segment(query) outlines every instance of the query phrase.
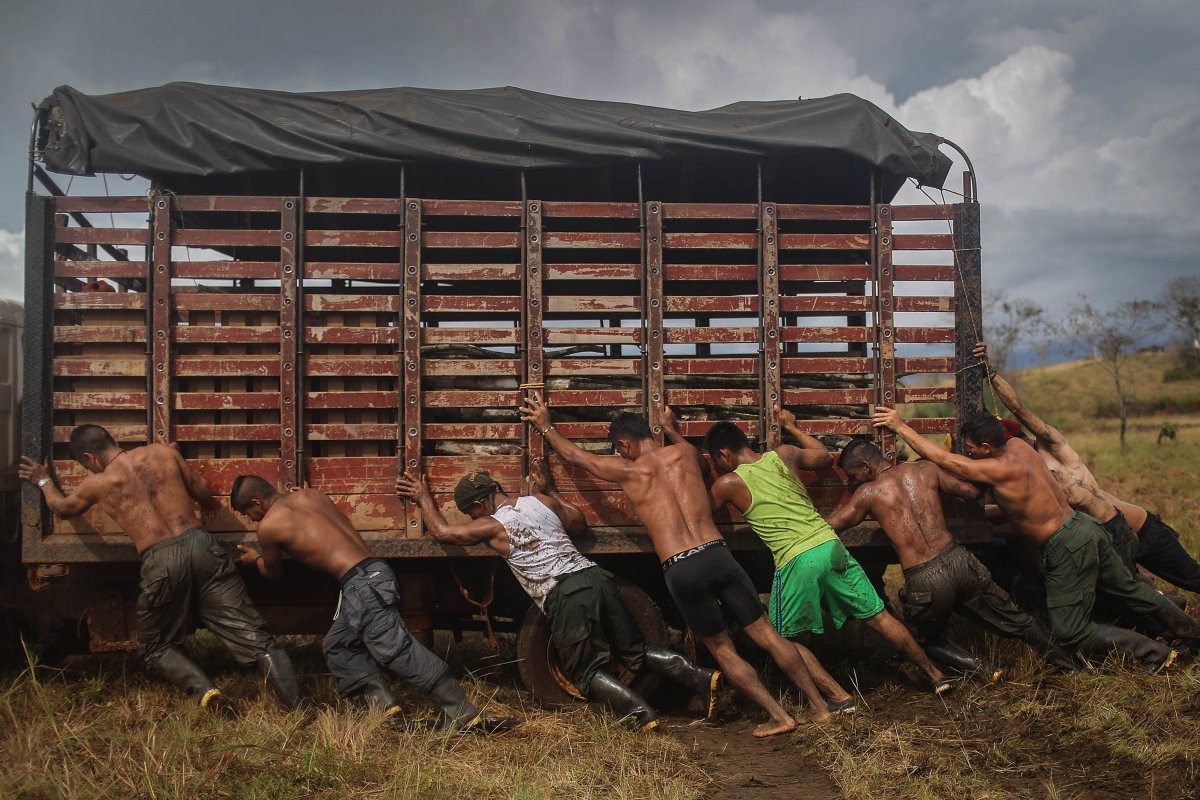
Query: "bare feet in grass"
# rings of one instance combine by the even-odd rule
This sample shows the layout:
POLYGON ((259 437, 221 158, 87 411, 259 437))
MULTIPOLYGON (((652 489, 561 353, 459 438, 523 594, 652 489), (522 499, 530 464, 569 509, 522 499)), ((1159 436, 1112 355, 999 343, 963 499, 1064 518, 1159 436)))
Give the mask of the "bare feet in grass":
POLYGON ((762 738, 789 732, 797 727, 797 721, 788 714, 782 719, 777 720, 773 719, 765 723, 759 725, 753 730, 753 735, 758 738, 762 738))

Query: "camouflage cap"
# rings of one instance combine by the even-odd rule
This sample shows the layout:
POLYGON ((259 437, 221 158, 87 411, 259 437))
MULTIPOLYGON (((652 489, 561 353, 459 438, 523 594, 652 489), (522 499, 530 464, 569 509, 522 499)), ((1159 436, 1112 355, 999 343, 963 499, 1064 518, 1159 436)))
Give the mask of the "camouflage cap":
POLYGON ((454 491, 455 504, 461 512, 466 513, 468 508, 479 500, 484 498, 501 489, 500 485, 490 475, 488 471, 476 471, 464 475, 457 484, 454 491))

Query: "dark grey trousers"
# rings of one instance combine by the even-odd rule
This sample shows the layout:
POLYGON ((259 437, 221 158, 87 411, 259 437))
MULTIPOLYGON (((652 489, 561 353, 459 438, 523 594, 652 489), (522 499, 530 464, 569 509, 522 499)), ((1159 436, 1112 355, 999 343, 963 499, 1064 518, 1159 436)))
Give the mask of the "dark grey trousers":
POLYGON ((141 556, 140 592, 137 603, 137 640, 139 653, 151 670, 167 647, 178 646, 199 625, 205 627, 227 646, 236 660, 248 666, 275 645, 265 622, 251 602, 240 574, 228 555, 203 528, 196 528, 172 539, 151 546, 141 556))
POLYGON ((449 671, 448 665, 411 636, 405 625, 398 604, 399 597, 394 573, 386 562, 377 558, 368 558, 354 567, 343 577, 339 608, 334 621, 322 644, 327 665, 334 677, 339 694, 344 697, 356 694, 368 684, 381 678, 380 667, 388 669, 427 695, 449 671))

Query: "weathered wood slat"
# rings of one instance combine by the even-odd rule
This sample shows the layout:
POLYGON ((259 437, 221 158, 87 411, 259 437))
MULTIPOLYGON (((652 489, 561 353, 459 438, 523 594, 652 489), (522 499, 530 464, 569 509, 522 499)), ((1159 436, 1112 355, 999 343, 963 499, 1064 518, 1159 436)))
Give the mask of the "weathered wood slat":
POLYGON ((667 405, 678 406, 713 406, 718 407, 741 406, 755 406, 759 404, 760 393, 757 388, 733 389, 679 389, 668 386, 665 391, 667 405))
POLYGON ((57 244, 76 244, 80 245, 99 244, 142 246, 146 245, 148 241, 147 228, 102 228, 80 227, 60 227, 55 229, 55 240, 57 244))
POLYGON ((552 296, 546 298, 547 311, 555 313, 605 314, 610 313, 623 313, 632 314, 639 313, 641 304, 639 297, 617 296, 596 296, 592 297, 570 296, 552 296))
POLYGON ((813 313, 850 312, 860 312, 871 311, 873 307, 873 298, 865 296, 825 296, 810 295, 806 296, 786 296, 780 299, 783 312, 800 314, 813 313))
POLYGON ((642 363, 640 359, 620 358, 568 358, 558 359, 546 357, 547 375, 555 377, 572 376, 639 376, 642 371, 642 363))
POLYGON ((947 232, 946 234, 895 234, 894 239, 894 250, 954 250, 953 236, 947 232))
POLYGON ((356 198, 334 197, 310 197, 305 199, 305 210, 310 213, 330 213, 396 215, 400 214, 403 206, 398 198, 356 198))
POLYGON ((73 261, 54 261, 54 277, 63 278, 77 278, 81 279, 98 278, 124 279, 135 278, 145 279, 147 273, 147 261, 142 261, 71 260, 73 261))
POLYGON ((461 231, 453 232, 425 231, 422 235, 422 241, 425 247, 438 249, 443 248, 468 249, 480 248, 493 249, 518 249, 521 245, 520 232, 471 232, 461 231))
POLYGON ((758 208, 756 204, 750 203, 663 203, 663 219, 729 219, 756 220, 758 213, 758 208))
POLYGON ((174 438, 179 442, 202 441, 206 442, 223 441, 231 442, 252 441, 278 441, 280 433, 280 424, 175 424, 174 429, 174 438))
POLYGON ((78 391, 72 392, 54 392, 52 400, 52 407, 57 410, 96 410, 100 409, 119 410, 137 410, 146 408, 148 395, 146 392, 78 391))
POLYGON ((550 263, 545 265, 547 279, 564 280, 582 279, 593 280, 629 280, 634 281, 640 279, 640 264, 589 264, 567 263, 550 263))
POLYGON ((906 343, 955 343, 955 328, 930 328, 908 327, 896 327, 896 341, 906 343))
POLYGON ((752 282, 757 280, 758 274, 758 266, 753 264, 731 265, 675 264, 667 264, 665 268, 665 279, 671 281, 677 280, 694 281, 741 281, 752 282))
POLYGON ((855 264, 839 265, 823 264, 789 265, 780 265, 781 279, 785 281, 862 281, 871 280, 871 267, 867 264, 855 264))
POLYGON ((819 343, 835 343, 868 342, 873 341, 872 329, 863 327, 836 326, 838 327, 785 327, 781 329, 781 339, 786 342, 819 343))
POLYGON ((700 358, 671 356, 667 355, 666 373, 672 375, 753 375, 756 382, 759 372, 759 360, 755 357, 728 357, 700 358))
POLYGON ((807 374, 853 373, 870 374, 874 372, 876 359, 867 357, 847 357, 786 357, 782 359, 783 375, 807 374))
POLYGON ((426 327, 421 329, 421 345, 456 344, 495 345, 513 345, 518 342, 519 330, 515 328, 468 328, 446 327, 426 327))
POLYGON ((466 358, 447 359, 425 358, 422 363, 422 375, 427 376, 466 376, 521 377, 521 362, 517 359, 488 359, 466 358))
POLYGON ((934 204, 936 205, 904 206, 906 205, 892 206, 892 217, 897 221, 949 220, 954 218, 954 205, 934 204))
POLYGON ((898 312, 940 312, 945 313, 954 311, 954 298, 941 296, 895 296, 895 307, 898 312))
POLYGON ((386 312, 398 313, 400 302, 399 298, 393 294, 342 294, 322 293, 318 288, 305 292, 304 303, 306 310, 317 312, 386 312))
POLYGON ((756 250, 758 246, 758 233, 706 233, 684 232, 667 232, 664 236, 664 247, 669 250, 690 249, 707 249, 726 250, 733 249, 756 250))
POLYGON ((395 391, 311 391, 305 393, 304 406, 309 409, 395 409, 397 405, 397 397, 395 391))
POLYGON ((329 230, 314 229, 305 231, 304 238, 305 246, 314 248, 327 247, 358 247, 399 248, 401 244, 401 233, 397 230, 378 230, 374 231, 360 230, 329 230))
POLYGON ((953 357, 901 357, 896 359, 898 372, 905 373, 953 373, 955 369, 953 357))
POLYGON ((171 294, 171 302, 173 310, 180 311, 184 310, 191 311, 207 310, 212 311, 279 311, 279 294, 239 294, 184 292, 176 291, 171 294))
POLYGON ((426 199, 421 201, 421 207, 422 213, 432 216, 460 216, 519 217, 522 212, 522 203, 517 200, 463 200, 441 199, 426 199))
POLYGON ((605 232, 580 232, 550 231, 545 233, 544 248, 581 249, 641 249, 641 237, 639 233, 605 232))
POLYGON ((395 345, 399 340, 399 330, 393 327, 308 327, 304 334, 306 342, 312 344, 352 344, 375 345, 395 345))
POLYGON ((358 356, 309 354, 307 358, 306 374, 315 377, 397 377, 398 370, 395 356, 358 356))
POLYGON ((820 205, 778 204, 778 211, 779 219, 784 220, 856 220, 869 221, 871 217, 870 206, 856 205, 820 205))
POLYGON ((145 377, 146 373, 145 358, 106 358, 94 356, 82 357, 58 356, 53 363, 53 374, 57 376, 145 377))
POLYGON ((670 344, 689 343, 758 343, 761 332, 759 328, 739 327, 669 327, 665 329, 666 337, 666 342, 670 344))
POLYGON ((899 388, 898 393, 898 401, 902 403, 928 403, 933 402, 938 403, 953 402, 955 398, 955 391, 953 387, 914 387, 910 388, 899 388))
POLYGON ((637 203, 623 203, 550 201, 543 203, 543 216, 551 218, 612 218, 637 219, 639 215, 637 203))
POLYGON ((173 370, 175 375, 182 377, 208 377, 237 376, 257 377, 278 376, 280 368, 278 354, 274 355, 203 356, 185 355, 176 356, 173 360, 173 370))
POLYGON ((183 411, 256 410, 279 409, 280 399, 278 392, 265 391, 261 392, 174 392, 174 409, 183 411))
POLYGON ((617 343, 634 344, 640 343, 642 338, 641 328, 627 327, 593 328, 557 327, 547 327, 546 332, 546 341, 548 345, 593 344, 617 343))
POLYGON ((68 310, 142 310, 146 309, 146 295, 140 292, 134 293, 90 292, 69 292, 54 294, 54 308, 68 310))
POLYGON ((871 237, 868 233, 856 234, 824 234, 802 233, 782 233, 780 237, 781 250, 869 250, 871 243, 871 237))
POLYGON ((395 442, 398 434, 398 426, 393 423, 358 423, 354 424, 310 423, 305 426, 305 433, 306 439, 314 441, 366 441, 370 440, 395 442))
POLYGON ((460 312, 481 313, 520 313, 521 298, 513 296, 440 295, 430 294, 423 294, 421 298, 421 308, 423 312, 434 313, 460 312))
POLYGON ((177 278, 203 280, 207 279, 226 280, 242 279, 263 280, 278 280, 280 276, 280 263, 273 261, 249 261, 220 260, 216 261, 171 261, 172 277, 177 278))
POLYGON ((279 230, 261 229, 222 229, 178 228, 173 231, 173 244, 179 246, 204 247, 244 246, 278 247, 281 234, 279 230))
POLYGON ((955 279, 955 271, 953 266, 941 265, 894 265, 895 279, 899 281, 931 281, 950 282, 955 279))
POLYGON ((863 388, 861 389, 790 389, 785 391, 788 404, 797 406, 812 405, 834 405, 845 404, 849 405, 871 403, 874 399, 874 388, 863 388))
POLYGON ((461 440, 491 442, 502 440, 520 441, 525 426, 521 423, 424 423, 423 428, 423 439, 428 440, 461 440))
POLYGON ((398 281, 402 272, 399 263, 349 262, 317 262, 309 261, 304 266, 304 278, 310 280, 347 280, 370 281, 398 281))
POLYGON ((422 279, 427 280, 454 281, 463 280, 477 281, 488 280, 503 280, 518 281, 520 277, 520 264, 448 264, 426 263, 422 265, 422 279))
POLYGON ((173 203, 178 210, 189 212, 216 212, 220 211, 257 212, 279 212, 282 208, 283 198, 276 196, 201 196, 197 195, 183 196, 178 195, 173 198, 173 203))
POLYGON ((200 326, 176 326, 171 329, 171 340, 180 344, 205 343, 277 343, 280 338, 280 330, 278 326, 200 326))
POLYGON ((53 335, 55 343, 129 343, 144 342, 146 338, 145 326, 134 327, 105 325, 68 325, 64 326, 55 326, 53 335))
POLYGON ((56 213, 76 212, 81 213, 125 213, 144 212, 148 214, 147 198, 143 195, 129 197, 63 196, 53 198, 54 209, 56 213))

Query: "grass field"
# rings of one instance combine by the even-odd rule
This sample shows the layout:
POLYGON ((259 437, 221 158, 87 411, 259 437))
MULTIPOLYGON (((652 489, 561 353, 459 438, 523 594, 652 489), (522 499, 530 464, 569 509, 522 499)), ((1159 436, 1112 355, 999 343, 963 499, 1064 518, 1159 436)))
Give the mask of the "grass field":
MULTIPOLYGON (((131 657, 81 657, 61 666, 16 665, 0 682, 0 798, 530 798, 850 798, 857 800, 956 798, 1188 799, 1200 797, 1200 663, 1188 663, 1165 676, 1151 677, 1114 660, 1072 676, 1048 674, 1027 648, 960 627, 961 641, 1009 670, 1005 683, 967 682, 943 701, 922 690, 866 634, 843 630, 815 646, 833 673, 859 695, 861 710, 832 724, 761 742, 746 737, 744 709, 730 700, 716 727, 692 724, 686 713, 670 719, 663 734, 640 735, 582 705, 555 714, 539 710, 518 686, 509 641, 497 655, 480 646, 452 649, 449 657, 473 698, 484 699, 491 713, 513 714, 525 720, 520 729, 493 738, 450 736, 427 731, 433 710, 415 694, 405 693, 407 724, 388 726, 337 699, 314 646, 295 646, 313 712, 284 714, 251 675, 238 670, 201 635, 198 654, 233 700, 224 715, 202 714, 176 693, 144 677, 131 657)), ((1012 375, 1030 406, 1063 429, 1104 486, 1157 512, 1179 529, 1190 552, 1200 551, 1200 414, 1168 412, 1132 417, 1127 451, 1118 449, 1116 419, 1094 416, 1108 388, 1092 366, 1075 363, 1012 375), (1164 421, 1175 424, 1177 441, 1154 442, 1164 421)), ((1150 362, 1136 393, 1144 407, 1186 408, 1200 400, 1200 381, 1160 384, 1162 369, 1150 362)), ((797 699, 768 670, 766 677, 794 710, 797 699)))

